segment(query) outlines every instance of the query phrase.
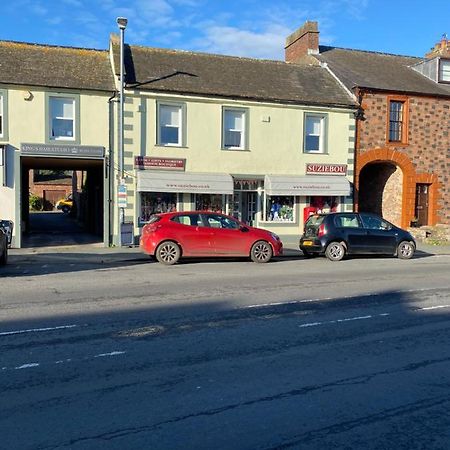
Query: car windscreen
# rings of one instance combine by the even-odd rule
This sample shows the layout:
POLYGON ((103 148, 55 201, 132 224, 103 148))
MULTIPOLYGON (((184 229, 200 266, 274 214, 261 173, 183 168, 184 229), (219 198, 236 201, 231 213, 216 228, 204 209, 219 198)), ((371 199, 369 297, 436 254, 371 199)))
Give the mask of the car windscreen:
POLYGON ((320 226, 320 225, 323 221, 325 216, 321 215, 311 215, 308 219, 305 225, 305 229, 307 227, 315 227, 313 228, 320 226))

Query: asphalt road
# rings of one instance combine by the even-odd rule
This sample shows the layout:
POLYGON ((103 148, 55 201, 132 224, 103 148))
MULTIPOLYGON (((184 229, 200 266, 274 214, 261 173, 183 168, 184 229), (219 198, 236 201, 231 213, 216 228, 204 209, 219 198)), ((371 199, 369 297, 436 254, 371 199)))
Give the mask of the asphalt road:
POLYGON ((0 272, 0 449, 319 449, 450 449, 450 256, 421 256, 405 262, 394 258, 352 259, 335 264, 323 259, 307 260, 293 254, 263 266, 245 261, 191 261, 167 268, 135 254, 100 255, 51 252, 35 254, 12 254, 9 266, 0 272))

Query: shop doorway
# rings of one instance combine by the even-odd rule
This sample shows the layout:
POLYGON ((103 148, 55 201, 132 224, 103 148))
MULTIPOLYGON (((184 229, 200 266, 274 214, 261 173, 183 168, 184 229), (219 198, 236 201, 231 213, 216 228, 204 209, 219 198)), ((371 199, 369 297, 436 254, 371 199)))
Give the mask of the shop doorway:
POLYGON ((21 156, 21 192, 20 196, 21 210, 21 234, 20 239, 22 247, 37 247, 90 244, 104 244, 105 226, 109 215, 104 206, 104 199, 106 175, 103 159, 61 158, 26 156, 21 156))
POLYGON ((383 217, 387 220, 397 225, 401 226, 402 210, 402 199, 403 173, 401 169, 393 163, 387 162, 376 162, 367 164, 360 172, 359 183, 359 193, 358 197, 359 211, 364 212, 371 212, 379 215, 383 217))
POLYGON ((257 202, 257 191, 235 191, 233 197, 233 216, 245 223, 251 226, 256 226, 257 202))
POLYGON ((423 226, 428 225, 429 198, 429 189, 430 185, 426 184, 416 184, 415 212, 415 216, 417 220, 416 222, 417 226, 423 226))

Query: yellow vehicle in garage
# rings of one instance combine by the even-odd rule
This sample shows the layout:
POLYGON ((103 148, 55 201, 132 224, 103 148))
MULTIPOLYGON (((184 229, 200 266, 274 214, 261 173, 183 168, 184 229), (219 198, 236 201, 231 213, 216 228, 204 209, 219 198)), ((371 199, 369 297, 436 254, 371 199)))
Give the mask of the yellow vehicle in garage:
POLYGON ((73 199, 72 194, 69 194, 68 196, 62 199, 57 201, 55 206, 58 210, 62 210, 63 212, 64 213, 69 214, 73 206, 73 199))

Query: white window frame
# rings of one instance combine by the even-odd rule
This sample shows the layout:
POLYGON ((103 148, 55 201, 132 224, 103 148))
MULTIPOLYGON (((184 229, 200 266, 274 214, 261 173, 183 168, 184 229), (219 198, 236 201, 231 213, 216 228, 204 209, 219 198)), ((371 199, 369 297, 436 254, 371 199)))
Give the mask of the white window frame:
POLYGON ((244 108, 228 107, 222 107, 222 149, 227 150, 244 150, 248 149, 248 109, 244 108), (237 131, 241 132, 241 145, 239 146, 226 145, 225 141, 226 135, 226 131, 225 127, 226 121, 226 116, 227 112, 231 112, 235 113, 237 112, 242 114, 242 130, 230 129, 230 131, 237 131))
POLYGON ((76 141, 76 125, 77 127, 76 118, 76 102, 75 98, 69 96, 65 97, 59 96, 58 97, 50 95, 49 100, 49 122, 50 132, 49 139, 56 141, 76 141), (70 120, 72 123, 72 136, 52 136, 53 124, 53 119, 61 120, 69 122, 70 120), (68 101, 72 103, 72 117, 69 117, 53 115, 53 107, 52 105, 53 101, 61 101, 63 100, 68 101))
POLYGON ((46 118, 45 123, 45 135, 46 143, 50 144, 52 143, 69 142, 72 144, 80 144, 80 94, 67 93, 47 92, 45 94, 46 101, 45 104, 45 114, 46 118), (61 136, 52 136, 52 107, 51 103, 53 98, 58 99, 69 99, 73 101, 73 118, 71 119, 73 122, 73 137, 61 136))
POLYGON ((439 62, 439 82, 446 83, 450 83, 450 59, 440 59, 439 62), (445 71, 448 75, 447 74, 447 79, 444 79, 444 66, 446 66, 445 71))
POLYGON ((3 89, 0 89, 0 121, 1 125, 0 130, 0 140, 4 141, 8 139, 8 119, 7 114, 8 106, 7 95, 7 91, 3 89))
POLYGON ((303 152, 310 154, 327 154, 327 138, 328 118, 328 114, 314 113, 308 113, 310 112, 304 114, 304 120, 303 143, 303 152), (311 150, 307 149, 307 123, 309 118, 314 119, 320 119, 320 125, 319 144, 319 148, 316 150, 311 150))
POLYGON ((3 138, 4 132, 4 106, 3 108, 4 100, 4 95, 2 91, 0 91, 0 138, 3 138))
POLYGON ((185 139, 186 131, 186 106, 184 103, 166 102, 157 102, 157 145, 165 147, 182 147, 186 146, 186 137, 185 139), (179 109, 178 143, 166 143, 162 142, 161 133, 161 115, 162 117, 161 110, 164 107, 169 107, 174 108, 174 107, 179 109))

